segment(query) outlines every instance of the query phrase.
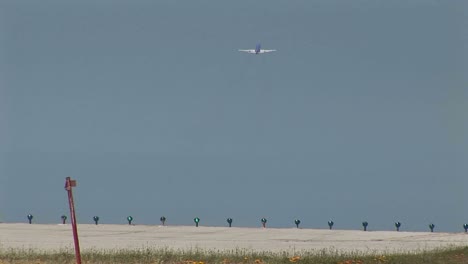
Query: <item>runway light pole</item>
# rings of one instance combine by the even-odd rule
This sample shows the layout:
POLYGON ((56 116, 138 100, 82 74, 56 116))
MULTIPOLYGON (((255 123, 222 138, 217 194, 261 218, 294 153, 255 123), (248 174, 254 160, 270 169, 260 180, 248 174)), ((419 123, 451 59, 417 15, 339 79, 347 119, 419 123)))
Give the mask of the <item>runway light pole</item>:
POLYGON ((232 225, 233 219, 231 218, 227 218, 227 222, 228 222, 230 228, 232 225))
POLYGON ((396 231, 399 231, 401 224, 400 222, 395 222, 396 231))
POLYGON ((65 224, 67 219, 67 216, 66 215, 62 215, 61 217, 62 221, 62 224, 65 224))
POLYGON ((93 216, 93 219, 95 223, 95 225, 98 225, 99 217, 97 216, 93 216))
POLYGON ((295 219, 294 222, 295 223, 297 228, 299 228, 299 224, 302 222, 298 219, 295 219))
POLYGON ((365 222, 362 222, 362 225, 364 229, 364 231, 367 231, 368 222, 367 221, 363 221, 365 222))
POLYGON ((166 217, 165 216, 161 216, 163 217, 160 217, 160 220, 163 226, 165 226, 166 217))
POLYGON ((332 228, 334 224, 334 222, 330 220, 329 222, 328 220, 328 225, 330 230, 332 230, 332 228))
POLYGON ((196 227, 198 227, 200 219, 201 218, 195 217, 194 220, 196 227))
POLYGON ((31 224, 32 224, 33 215, 32 214, 28 214, 27 217, 30 225, 31 224))
POLYGON ((72 187, 76 187, 76 180, 71 180, 71 178, 67 176, 65 185, 65 189, 68 193, 68 197, 70 210, 70 214, 73 233, 75 249, 76 262, 77 264, 81 264, 81 258, 80 251, 78 234, 77 227, 75 211, 73 197, 72 191, 72 187))
POLYGON ((132 216, 128 216, 127 219, 129 225, 131 225, 133 220, 133 217, 132 216))
POLYGON ((432 222, 430 225, 429 223, 429 227, 432 233, 434 230, 435 226, 432 222))
POLYGON ((261 221, 263 228, 266 228, 267 219, 266 218, 262 218, 261 221))

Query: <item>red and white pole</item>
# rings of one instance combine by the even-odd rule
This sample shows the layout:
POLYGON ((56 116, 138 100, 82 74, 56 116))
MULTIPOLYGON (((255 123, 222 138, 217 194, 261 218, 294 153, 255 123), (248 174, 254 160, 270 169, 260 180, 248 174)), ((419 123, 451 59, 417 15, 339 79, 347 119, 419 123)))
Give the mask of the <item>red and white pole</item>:
POLYGON ((72 187, 76 187, 76 180, 72 180, 70 179, 72 178, 68 177, 66 178, 65 189, 67 190, 70 210, 71 221, 73 232, 74 241, 75 249, 76 262, 77 264, 81 264, 81 259, 79 243, 77 227, 75 212, 74 205, 72 190, 72 187))

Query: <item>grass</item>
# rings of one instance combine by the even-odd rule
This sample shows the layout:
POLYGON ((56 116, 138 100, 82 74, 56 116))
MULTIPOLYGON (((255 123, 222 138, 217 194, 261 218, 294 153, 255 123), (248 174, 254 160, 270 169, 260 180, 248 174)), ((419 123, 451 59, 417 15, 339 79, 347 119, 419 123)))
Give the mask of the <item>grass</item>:
MULTIPOLYGON (((384 263, 393 264, 455 264, 468 263, 468 247, 455 248, 443 249, 413 253, 385 254, 359 253, 361 252, 349 253, 339 252, 333 249, 298 253, 294 256, 287 253, 276 253, 266 252, 258 253, 246 250, 222 251, 210 251, 194 249, 189 251, 178 251, 166 249, 154 249, 150 248, 135 250, 112 250, 86 251, 82 253, 82 264, 141 263, 153 264, 157 263, 178 264, 209 264, 213 263, 228 264, 289 264, 293 263, 302 264, 314 263, 327 264, 379 264, 384 263)), ((73 249, 65 249, 58 251, 48 251, 8 249, 0 249, 0 264, 12 263, 27 264, 66 263, 75 263, 73 249)))

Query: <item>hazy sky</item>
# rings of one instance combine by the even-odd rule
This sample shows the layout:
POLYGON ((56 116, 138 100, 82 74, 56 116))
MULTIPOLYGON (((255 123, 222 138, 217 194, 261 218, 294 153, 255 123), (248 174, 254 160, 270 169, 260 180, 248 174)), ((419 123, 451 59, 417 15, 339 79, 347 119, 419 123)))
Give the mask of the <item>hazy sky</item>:
POLYGON ((79 223, 92 223, 92 216, 99 215, 102 223, 125 223, 126 215, 133 215, 135 224, 159 224, 159 216, 166 215, 168 224, 192 225, 194 216, 201 217, 201 225, 225 226, 227 216, 234 219, 233 226, 260 226, 260 218, 266 217, 270 227, 294 227, 294 218, 300 218, 305 228, 326 228, 330 218, 339 229, 360 229, 362 220, 369 221, 369 230, 391 230, 395 221, 402 221, 402 230, 427 230, 432 221, 440 231, 463 231, 462 225, 468 222, 468 65, 468 5, 466 1, 403 0, 399 1, 291 0, 186 1, 176 0, 142 1, 0 1, 0 219, 5 222, 27 222, 26 215, 32 213, 36 223, 58 223, 62 214, 69 214, 64 183, 66 175, 76 179, 75 199, 79 223), (263 48, 279 50, 265 55, 250 55, 236 50, 253 48, 260 42, 263 48))

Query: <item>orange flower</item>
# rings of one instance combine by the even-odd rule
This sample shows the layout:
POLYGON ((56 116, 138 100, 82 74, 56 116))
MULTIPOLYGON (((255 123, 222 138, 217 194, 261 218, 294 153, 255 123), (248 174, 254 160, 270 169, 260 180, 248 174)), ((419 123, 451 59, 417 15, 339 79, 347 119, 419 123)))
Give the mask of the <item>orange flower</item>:
POLYGON ((386 262, 387 260, 386 256, 380 256, 378 257, 377 257, 373 260, 380 262, 386 262))
POLYGON ((300 260, 301 259, 300 256, 294 256, 290 258, 289 257, 289 261, 294 263, 300 260))

